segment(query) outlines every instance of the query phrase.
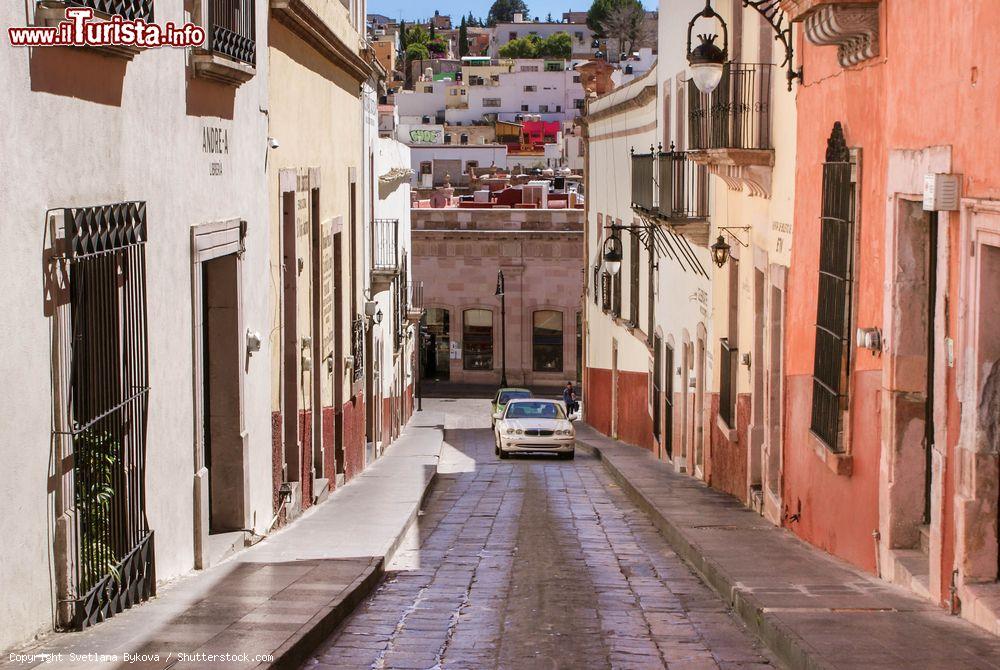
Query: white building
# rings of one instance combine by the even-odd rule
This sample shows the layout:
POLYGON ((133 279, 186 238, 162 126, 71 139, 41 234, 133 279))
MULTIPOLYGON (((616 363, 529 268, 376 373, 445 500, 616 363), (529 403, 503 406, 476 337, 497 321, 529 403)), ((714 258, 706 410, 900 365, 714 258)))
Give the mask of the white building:
POLYGON ((585 98, 580 73, 573 69, 568 69, 566 61, 538 59, 517 59, 506 71, 496 72, 488 78, 475 79, 483 83, 472 84, 468 81, 420 81, 415 84, 415 90, 398 92, 395 96, 400 124, 431 124, 464 125, 481 122, 490 118, 511 121, 521 114, 539 115, 544 121, 562 121, 576 118, 581 112, 585 98))
POLYGON ((450 177, 450 183, 454 185, 464 183, 470 167, 481 168, 496 167, 500 171, 508 169, 508 150, 506 145, 496 144, 487 145, 414 145, 410 147, 411 166, 414 171, 414 183, 420 187, 445 184, 445 176, 450 177))
POLYGON ((559 33, 568 33, 572 39, 572 55, 576 58, 591 58, 599 48, 594 46, 594 35, 585 22, 577 23, 528 21, 519 13, 514 15, 514 21, 509 23, 498 23, 494 28, 490 43, 490 55, 495 58, 499 56, 499 51, 502 46, 515 39, 520 39, 530 35, 536 35, 543 39, 559 33))
MULTIPOLYGON (((269 273, 267 63, 267 5, 256 2, 255 33, 246 34, 245 50, 128 49, 22 49, 0 45, 0 80, 4 81, 5 176, 0 187, 0 232, 10 243, 4 253, 5 284, 0 301, 0 330, 5 336, 0 377, 12 392, 0 407, 0 458, 7 474, 0 487, 4 505, 0 529, 9 542, 0 562, 0 648, 9 648, 57 625, 80 627, 142 600, 155 590, 154 580, 167 580, 211 564, 255 534, 266 534, 273 514, 268 326, 271 320, 269 273)), ((53 8, 31 3, 27 18, 24 5, 4 4, 0 16, 4 25, 39 25, 53 8)), ((156 17, 183 17, 195 2, 158 0, 156 17)), ((141 19, 152 3, 128 3, 122 14, 141 19)))

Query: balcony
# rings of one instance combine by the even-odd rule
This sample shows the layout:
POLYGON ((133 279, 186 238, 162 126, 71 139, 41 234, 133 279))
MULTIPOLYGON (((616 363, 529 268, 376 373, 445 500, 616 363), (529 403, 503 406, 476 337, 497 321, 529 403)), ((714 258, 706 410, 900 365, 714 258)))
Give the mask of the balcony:
POLYGON ((399 246, 399 219, 374 219, 371 229, 371 289, 374 294, 388 289, 400 271, 399 246))
POLYGON ((417 282, 412 282, 408 284, 408 293, 406 303, 407 308, 405 316, 407 320, 413 323, 419 323, 424 313, 424 285, 422 281, 417 282))
MULTIPOLYGON (((94 9, 94 19, 107 20, 113 15, 118 15, 127 20, 141 20, 151 23, 154 19, 154 0, 39 0, 36 8, 35 25, 52 27, 57 26, 66 19, 65 10, 71 7, 77 7, 94 9)), ((102 54, 130 61, 142 51, 139 47, 131 45, 109 45, 87 48, 102 54)))
POLYGON ((647 218, 669 225, 675 232, 684 236, 694 243, 707 246, 709 231, 708 217, 709 213, 708 171, 706 167, 692 160, 692 152, 672 151, 632 155, 632 208, 647 218))
POLYGON ((249 80, 256 74, 256 45, 255 0, 202 0, 203 23, 206 27, 207 38, 204 48, 195 50, 192 59, 196 76, 236 87, 249 80))
POLYGON ((774 152, 771 134, 771 97, 773 64, 757 64, 729 63, 724 66, 723 76, 717 89, 710 94, 701 93, 692 81, 688 82, 688 119, 689 141, 693 160, 707 165, 712 173, 720 176, 731 190, 749 190, 749 194, 768 197, 770 193, 771 170, 774 163, 774 152))

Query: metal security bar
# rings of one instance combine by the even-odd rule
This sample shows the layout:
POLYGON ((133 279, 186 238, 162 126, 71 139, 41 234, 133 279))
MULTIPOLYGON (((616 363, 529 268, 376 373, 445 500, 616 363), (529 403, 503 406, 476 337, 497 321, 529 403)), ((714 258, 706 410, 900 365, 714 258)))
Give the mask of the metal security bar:
POLYGON ((723 337, 720 341, 721 354, 720 359, 720 384, 719 415, 729 428, 735 428, 734 418, 735 402, 735 382, 737 374, 737 348, 730 348, 729 340, 723 337))
POLYGON ((637 154, 633 151, 631 155, 632 197, 632 206, 643 211, 652 212, 655 206, 654 197, 654 173, 655 157, 654 153, 637 154))
POLYGON ((106 206, 64 210, 65 254, 61 261, 69 277, 69 321, 68 396, 63 423, 72 449, 72 500, 67 510, 73 522, 68 538, 71 572, 68 599, 73 604, 72 625, 78 629, 93 625, 155 594, 153 538, 145 513, 146 426, 149 394, 145 260, 147 227, 145 202, 129 202, 106 206))
POLYGON ((673 455, 673 410, 674 378, 674 348, 668 344, 666 346, 664 360, 664 383, 665 409, 663 420, 663 424, 664 434, 663 439, 667 456, 672 459, 673 455))
POLYGON ((393 271, 397 269, 399 261, 398 251, 399 247, 399 219, 374 219, 372 227, 372 269, 378 271, 393 271))
POLYGON ((359 382, 363 379, 364 373, 364 351, 365 329, 365 321, 364 317, 360 315, 356 315, 353 321, 351 347, 353 362, 353 378, 354 382, 359 382))
POLYGON ((408 283, 409 289, 409 295, 408 302, 411 310, 422 310, 424 306, 424 283, 421 281, 416 281, 408 283))
POLYGON ((727 63, 724 67, 722 78, 716 90, 707 95, 700 92, 691 79, 688 83, 689 117, 688 124, 691 149, 699 150, 730 148, 763 150, 772 149, 771 134, 771 64, 753 64, 727 63))
POLYGON ((846 405, 847 384, 850 367, 849 341, 851 306, 851 281, 853 266, 853 218, 855 194, 851 176, 852 170, 851 159, 839 121, 835 125, 829 141, 823 171, 822 209, 816 330, 811 421, 811 431, 833 450, 841 450, 840 435, 843 409, 846 405))
POLYGON ((92 8, 97 12, 109 15, 119 15, 126 19, 131 20, 141 19, 147 22, 152 22, 154 17, 154 0, 65 0, 65 6, 92 8))
POLYGON ((256 66, 256 33, 254 0, 208 0, 208 42, 212 51, 253 66, 256 66))
POLYGON ((672 146, 670 152, 660 152, 658 159, 659 165, 659 194, 658 211, 661 217, 671 221, 686 220, 703 220, 709 217, 709 196, 707 167, 690 160, 690 153, 674 151, 672 146))

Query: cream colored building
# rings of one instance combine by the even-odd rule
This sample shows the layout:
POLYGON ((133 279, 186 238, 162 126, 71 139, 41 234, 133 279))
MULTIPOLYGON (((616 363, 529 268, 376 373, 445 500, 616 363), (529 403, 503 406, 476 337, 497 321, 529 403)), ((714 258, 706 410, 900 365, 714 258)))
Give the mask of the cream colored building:
MULTIPOLYGON (((270 3, 269 41, 269 134, 279 145, 268 162, 268 190, 271 201, 271 256, 270 281, 273 308, 269 336, 271 352, 272 398, 273 490, 274 512, 286 520, 323 498, 329 490, 360 472, 365 467, 365 318, 363 314, 365 253, 366 183, 370 183, 371 160, 366 150, 362 87, 379 69, 372 52, 363 49, 364 1, 344 3, 317 0, 275 0, 270 3)), ((369 115, 378 129, 374 108, 369 115)))
MULTIPOLYGON (((710 390, 696 422, 703 426, 694 441, 706 456, 696 459, 695 472, 714 486, 732 494, 776 522, 781 517, 781 485, 782 337, 787 269, 790 261, 795 155, 795 97, 788 89, 782 61, 786 55, 772 28, 757 11, 738 2, 715 1, 712 5, 729 27, 729 66, 712 99, 698 92, 688 76, 685 48, 689 20, 704 8, 702 0, 683 0, 661 5, 659 17, 659 124, 663 141, 688 152, 711 172, 711 236, 709 245, 722 238, 731 250, 723 266, 707 265, 713 277, 709 306, 711 322, 705 356, 711 369, 706 381, 710 390)), ((694 33, 721 31, 707 19, 698 19, 694 33)))

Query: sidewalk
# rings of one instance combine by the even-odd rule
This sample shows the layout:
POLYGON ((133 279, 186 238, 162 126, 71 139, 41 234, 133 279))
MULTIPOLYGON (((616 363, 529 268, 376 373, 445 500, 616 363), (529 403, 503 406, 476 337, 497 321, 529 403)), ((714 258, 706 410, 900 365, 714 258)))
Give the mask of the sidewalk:
MULTIPOLYGON (((160 587, 156 598, 82 632, 54 633, 18 653, 28 655, 63 654, 62 661, 46 663, 41 655, 27 662, 12 662, 6 653, 0 667, 111 668, 202 668, 297 667, 380 581, 384 567, 419 512, 422 501, 434 480, 443 437, 443 418, 438 412, 418 412, 394 444, 370 468, 284 529, 216 566, 160 587), (179 654, 247 654, 251 659, 228 662, 179 659, 179 654), (80 659, 72 663, 70 654, 117 654, 116 659, 80 659), (125 653, 160 657, 127 663, 125 653), (273 655, 273 663, 252 661, 254 655, 273 655)), ((157 547, 157 552, 171 551, 169 547, 157 547)))
POLYGON ((630 498, 649 515, 680 557, 692 566, 784 664, 791 668, 914 668, 970 669, 1000 668, 1000 639, 935 606, 806 544, 786 530, 774 526, 729 497, 688 476, 676 474, 668 464, 656 460, 649 452, 605 437, 581 421, 577 425, 578 449, 596 454, 630 498))

